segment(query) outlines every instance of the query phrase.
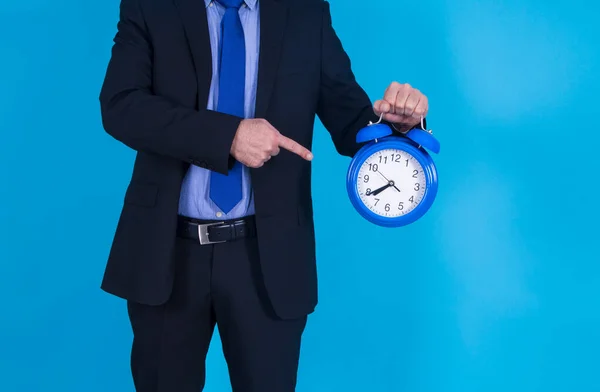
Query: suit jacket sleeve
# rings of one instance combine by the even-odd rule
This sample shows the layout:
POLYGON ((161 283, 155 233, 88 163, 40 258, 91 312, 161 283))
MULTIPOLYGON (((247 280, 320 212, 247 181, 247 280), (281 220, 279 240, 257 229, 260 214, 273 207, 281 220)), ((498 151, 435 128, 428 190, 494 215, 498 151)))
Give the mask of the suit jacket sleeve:
POLYGON ((154 95, 152 85, 153 63, 152 42, 138 0, 121 0, 120 17, 110 60, 100 95, 100 103, 103 126, 108 134, 135 150, 167 156, 206 167, 212 170, 225 174, 228 170, 231 144, 242 118, 207 110, 197 110, 182 106, 163 97, 154 95))
POLYGON ((367 125, 369 121, 377 121, 378 117, 375 114, 369 97, 356 81, 351 66, 350 60, 343 47, 332 25, 329 3, 324 0, 323 5, 321 80, 320 94, 317 114, 325 127, 331 135, 333 141, 337 151, 344 156, 353 156, 360 147, 355 140, 356 135, 359 130, 367 125))
MULTIPOLYGON (((332 25, 329 3, 325 0, 323 4, 322 45, 322 63, 320 97, 317 112, 320 119, 330 134, 338 152, 343 155, 352 157, 361 146, 355 142, 356 135, 360 129, 368 125, 369 121, 377 122, 380 118, 375 115, 371 101, 366 93, 357 82, 351 68, 351 63, 332 25)), ((394 126, 390 122, 383 120, 387 125, 394 126)), ((412 128, 421 128, 419 124, 412 128)), ((426 118, 423 124, 426 128, 426 118)))

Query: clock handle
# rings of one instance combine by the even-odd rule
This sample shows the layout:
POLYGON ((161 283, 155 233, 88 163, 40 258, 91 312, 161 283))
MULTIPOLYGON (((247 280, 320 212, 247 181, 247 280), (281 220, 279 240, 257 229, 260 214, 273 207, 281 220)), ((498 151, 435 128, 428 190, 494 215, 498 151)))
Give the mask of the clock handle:
POLYGON ((421 129, 424 131, 428 132, 429 134, 433 134, 433 131, 431 129, 429 130, 426 129, 424 125, 424 118, 425 117, 421 116, 421 129))
MULTIPOLYGON (((433 134, 433 131, 431 130, 427 130, 424 125, 424 118, 425 117, 421 116, 420 125, 422 130, 427 132, 431 134, 433 134)), ((368 126, 379 124, 381 123, 384 115, 384 113, 382 112, 378 121, 374 123, 371 121, 370 120, 368 126)))
POLYGON ((369 121, 369 126, 373 125, 380 124, 383 118, 384 114, 383 111, 380 115, 380 117, 378 121, 379 122, 374 123, 371 121, 369 121))

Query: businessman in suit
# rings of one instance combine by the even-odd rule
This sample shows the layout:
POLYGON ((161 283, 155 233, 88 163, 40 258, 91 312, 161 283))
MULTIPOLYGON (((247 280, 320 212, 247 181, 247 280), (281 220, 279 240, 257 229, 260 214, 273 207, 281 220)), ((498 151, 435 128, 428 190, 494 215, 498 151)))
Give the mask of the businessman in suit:
POLYGON ((205 358, 215 325, 219 330, 234 392, 287 392, 295 390, 301 338, 308 317, 318 303, 311 184, 311 146, 315 116, 320 117, 339 153, 350 157, 361 147, 354 142, 357 131, 383 114, 384 120, 402 133, 418 125, 429 109, 426 96, 407 84, 392 83, 374 105, 355 80, 349 60, 333 28, 328 2, 317 0, 122 0, 112 54, 100 95, 102 119, 105 130, 116 139, 138 152, 102 284, 102 289, 126 300, 134 337, 131 354, 131 370, 137 392, 199 392, 205 383, 205 358))

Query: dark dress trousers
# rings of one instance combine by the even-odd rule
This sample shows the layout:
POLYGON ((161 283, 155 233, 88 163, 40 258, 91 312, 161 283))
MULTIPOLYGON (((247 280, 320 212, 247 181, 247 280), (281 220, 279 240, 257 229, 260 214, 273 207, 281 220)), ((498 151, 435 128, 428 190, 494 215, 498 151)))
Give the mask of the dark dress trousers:
MULTIPOLYGON (((156 330, 144 327, 144 323, 166 328, 171 324, 173 338, 189 329, 192 315, 168 317, 206 296, 208 286, 215 285, 233 290, 245 290, 244 276, 260 279, 261 307, 291 335, 299 336, 307 315, 314 311, 317 301, 317 282, 311 184, 311 163, 285 150, 258 169, 251 169, 257 232, 257 239, 212 246, 190 245, 177 237, 178 205, 182 181, 190 164, 226 174, 233 161, 229 149, 242 118, 206 110, 212 72, 211 53, 205 5, 202 0, 122 0, 117 33, 100 98, 103 125, 108 134, 137 152, 131 180, 127 190, 102 284, 103 290, 128 300, 135 337, 152 343, 165 338, 156 330), (225 263, 233 257, 238 261, 211 278, 207 274, 216 273, 217 263, 225 263), (251 273, 246 259, 257 261, 251 273), (179 303, 165 310, 171 300, 179 303), (223 277, 243 271, 234 277, 223 277)), ((323 122, 340 154, 351 157, 359 148, 355 141, 357 131, 377 118, 367 95, 355 80, 349 60, 333 28, 328 3, 320 0, 260 0, 260 47, 256 111, 255 118, 265 118, 282 134, 311 149, 315 116, 323 122)), ((192 391, 204 381, 182 381, 185 364, 171 369, 169 377, 191 387, 170 385, 158 390, 157 380, 139 376, 136 382, 138 390, 192 391)), ((150 358, 159 348, 148 344, 133 351, 132 361, 150 358)), ((269 333, 277 344, 277 333, 264 322, 251 322, 244 328, 264 328, 258 339, 269 333)), ((292 381, 272 381, 271 391, 293 391, 292 381)), ((191 349, 181 342, 180 353, 165 354, 164 362, 191 349)), ((237 297, 245 306, 260 306, 240 293, 237 297)), ((262 390, 258 380, 255 388, 239 386, 233 390, 262 390)), ((272 369, 249 369, 257 374, 278 372, 272 369)), ((200 359, 194 359, 189 366, 203 367, 200 359)), ((148 359, 144 367, 160 366, 148 359)), ((165 344, 171 350, 177 349, 177 343, 165 344)), ((253 376, 241 377, 237 380, 252 380, 253 376)), ((134 376, 142 367, 134 365, 134 376)), ((260 358, 249 361, 260 365, 260 358)), ((230 312, 238 308, 223 306, 230 312)), ((216 307, 209 316, 215 318, 216 307)), ((235 351, 235 345, 224 350, 235 351)))

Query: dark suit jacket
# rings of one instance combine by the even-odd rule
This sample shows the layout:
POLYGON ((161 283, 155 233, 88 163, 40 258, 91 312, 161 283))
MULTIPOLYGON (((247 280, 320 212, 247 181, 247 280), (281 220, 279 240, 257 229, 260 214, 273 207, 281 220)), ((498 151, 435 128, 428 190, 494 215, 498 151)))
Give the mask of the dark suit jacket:
MULTIPOLYGON (((126 193, 102 285, 105 291, 129 300, 152 305, 166 303, 172 290, 177 216, 181 183, 190 163, 225 174, 232 161, 230 147, 241 118, 206 110, 211 77, 211 53, 205 6, 203 0, 122 0, 118 28, 110 62, 100 96, 103 125, 108 133, 137 152, 132 178, 126 193)), ((351 157, 359 148, 355 141, 357 131, 376 118, 369 98, 355 80, 349 60, 333 28, 328 3, 321 0, 260 0, 261 32, 256 117, 266 119, 283 134, 310 149, 316 114, 328 130, 339 153, 351 157)), ((276 314, 282 318, 295 318, 312 312, 317 302, 317 282, 311 186, 311 163, 283 150, 261 168, 251 171, 255 202, 261 270, 268 298, 276 314)))

